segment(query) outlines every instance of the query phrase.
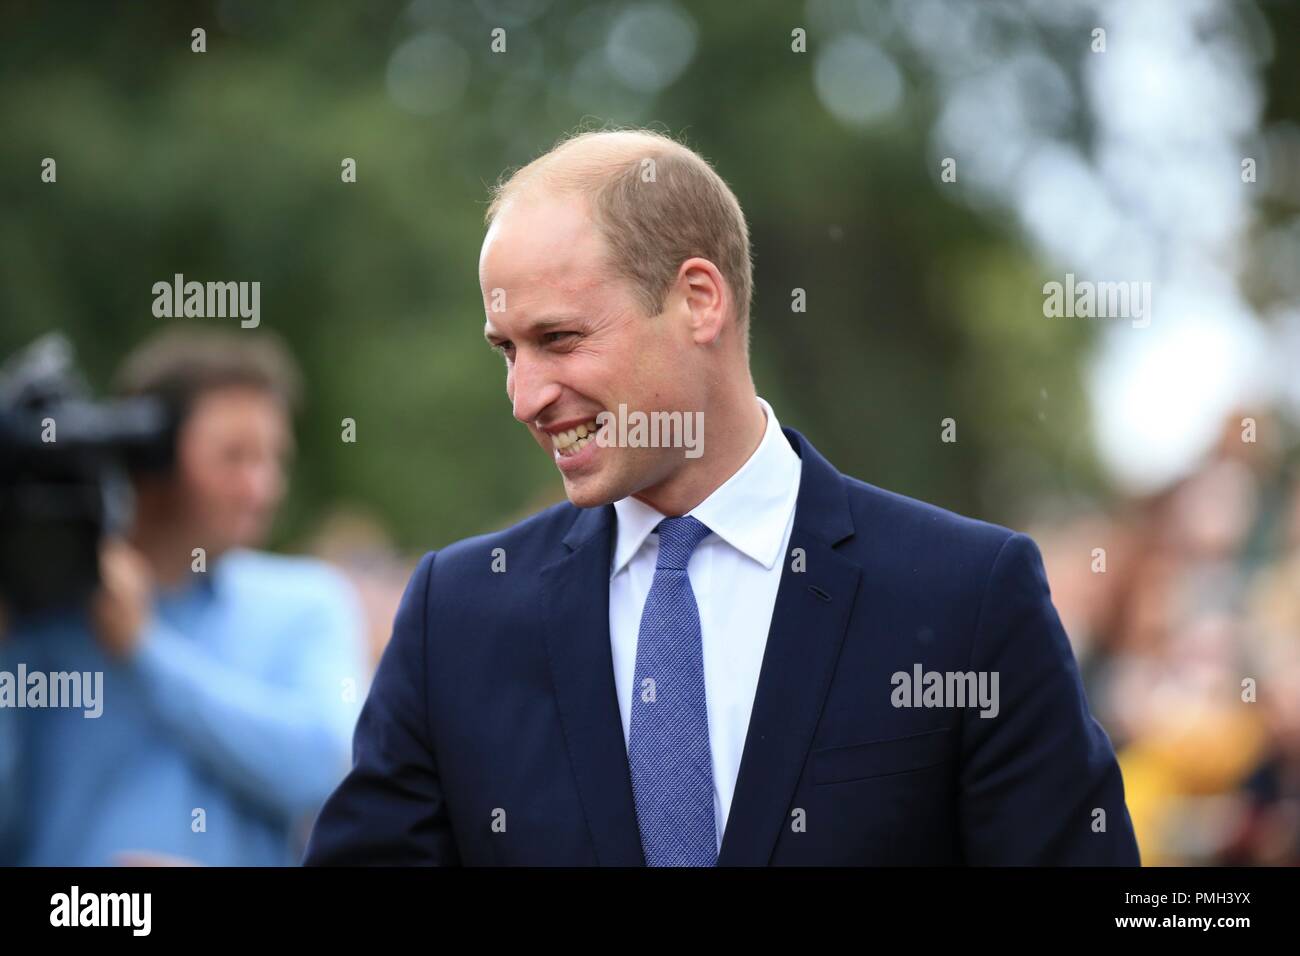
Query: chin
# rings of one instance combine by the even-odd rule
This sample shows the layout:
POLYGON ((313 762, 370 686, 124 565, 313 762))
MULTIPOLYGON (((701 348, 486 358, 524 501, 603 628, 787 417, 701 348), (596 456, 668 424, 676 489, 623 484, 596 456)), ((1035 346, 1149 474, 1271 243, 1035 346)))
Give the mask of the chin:
POLYGON ((586 484, 572 484, 565 482, 565 492, 570 503, 579 508, 590 508, 599 507, 612 502, 618 498, 607 491, 609 490, 594 483, 586 484))
POLYGON ((567 490, 566 494, 570 503, 579 508, 589 508, 598 507, 609 502, 601 499, 598 495, 572 490, 567 490))
POLYGON ((260 522, 252 526, 245 526, 237 528, 233 534, 228 533, 224 542, 225 550, 242 549, 258 549, 264 541, 266 536, 266 529, 260 522))

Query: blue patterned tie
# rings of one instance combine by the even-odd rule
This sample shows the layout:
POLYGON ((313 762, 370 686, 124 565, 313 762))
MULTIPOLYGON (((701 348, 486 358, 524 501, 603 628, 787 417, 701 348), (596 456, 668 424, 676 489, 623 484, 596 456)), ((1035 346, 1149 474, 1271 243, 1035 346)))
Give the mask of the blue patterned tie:
POLYGON ((655 573, 640 622, 628 748, 634 795, 644 855, 648 866, 714 866, 717 860, 713 788, 699 612, 686 569, 693 551, 711 530, 700 521, 690 516, 663 519, 658 526, 659 550, 655 573))

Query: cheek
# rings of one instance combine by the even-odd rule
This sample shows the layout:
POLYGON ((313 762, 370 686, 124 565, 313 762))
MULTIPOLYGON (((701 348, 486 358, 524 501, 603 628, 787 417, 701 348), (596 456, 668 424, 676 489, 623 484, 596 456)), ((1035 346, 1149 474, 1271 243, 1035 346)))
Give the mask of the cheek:
POLYGON ((267 472, 265 477, 264 492, 259 503, 268 507, 277 503, 284 495, 287 484, 287 476, 285 470, 279 465, 271 461, 267 466, 267 472))
POLYGON ((182 485, 190 502, 204 509, 219 507, 232 496, 232 492, 236 487, 236 476, 231 466, 218 455, 208 452, 188 455, 181 471, 182 485))
POLYGON ((652 320, 645 320, 643 329, 629 338, 628 343, 620 349, 611 361, 618 366, 618 381, 637 388, 641 391, 654 387, 668 375, 674 374, 681 358, 666 338, 651 327, 652 320))
POLYGON ((614 395, 631 391, 639 381, 644 380, 648 362, 653 361, 646 353, 646 345, 634 339, 614 343, 595 345, 587 349, 578 349, 566 357, 566 362, 558 371, 557 380, 567 387, 580 392, 590 392, 596 395, 614 395))
POLYGON ((224 508, 237 497, 236 492, 237 486, 234 475, 229 473, 229 469, 215 467, 194 478, 194 486, 203 501, 208 503, 210 507, 224 508))

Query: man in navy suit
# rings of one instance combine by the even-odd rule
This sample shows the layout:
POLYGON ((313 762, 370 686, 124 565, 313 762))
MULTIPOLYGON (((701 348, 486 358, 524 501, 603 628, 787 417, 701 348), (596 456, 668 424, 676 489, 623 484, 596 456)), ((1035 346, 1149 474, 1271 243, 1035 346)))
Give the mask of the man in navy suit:
POLYGON ((698 154, 654 132, 620 131, 577 135, 516 173, 496 189, 479 266, 489 342, 504 358, 513 412, 555 462, 569 499, 517 525, 424 555, 410 581, 354 736, 354 768, 321 810, 306 853, 306 864, 619 865, 1138 865, 1139 856, 1111 743, 1090 713, 1070 646, 1053 607, 1039 552, 1030 538, 874 487, 838 473, 797 430, 780 427, 772 406, 757 396, 749 368, 750 251, 746 221, 733 193, 698 154))

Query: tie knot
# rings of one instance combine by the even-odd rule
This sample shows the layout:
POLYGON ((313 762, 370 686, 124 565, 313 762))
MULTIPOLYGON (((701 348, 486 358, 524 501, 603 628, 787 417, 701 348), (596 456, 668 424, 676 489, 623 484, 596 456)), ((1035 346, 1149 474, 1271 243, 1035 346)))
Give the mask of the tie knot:
POLYGON ((659 536, 659 551, 655 569, 686 570, 691 556, 696 547, 711 533, 711 529, 694 517, 687 516, 662 519, 655 529, 659 536))

